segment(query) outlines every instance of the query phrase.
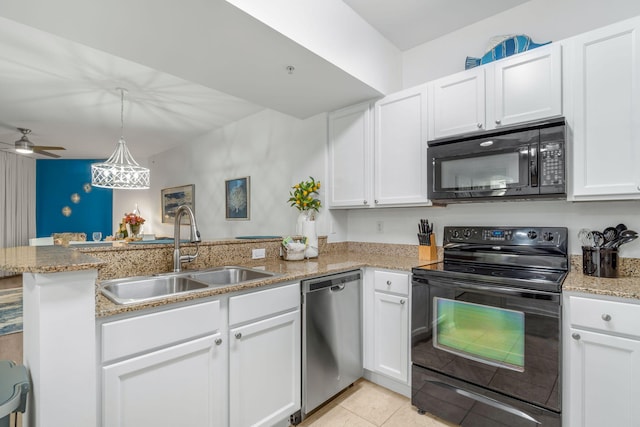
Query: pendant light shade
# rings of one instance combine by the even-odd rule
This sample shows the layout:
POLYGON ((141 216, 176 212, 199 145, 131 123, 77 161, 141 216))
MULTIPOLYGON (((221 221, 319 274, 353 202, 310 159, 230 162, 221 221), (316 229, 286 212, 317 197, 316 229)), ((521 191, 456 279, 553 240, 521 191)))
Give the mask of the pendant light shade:
POLYGON ((150 170, 139 165, 132 157, 126 145, 124 138, 124 97, 125 89, 119 88, 121 95, 121 136, 115 151, 108 160, 102 163, 91 164, 92 186, 105 188, 120 189, 148 189, 150 185, 150 170))

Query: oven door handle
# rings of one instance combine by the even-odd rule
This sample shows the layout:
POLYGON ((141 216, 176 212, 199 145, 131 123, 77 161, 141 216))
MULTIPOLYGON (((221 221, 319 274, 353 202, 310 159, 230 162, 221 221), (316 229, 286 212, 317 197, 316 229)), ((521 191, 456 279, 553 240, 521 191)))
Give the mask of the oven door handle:
POLYGON ((453 284, 462 289, 474 291, 489 291, 516 295, 520 295, 524 292, 531 292, 531 290, 516 289, 512 288, 492 286, 486 286, 459 282, 453 280, 453 284))
POLYGON ((483 403, 500 410, 507 412, 534 423, 541 425, 542 423, 521 410, 491 398, 472 392, 458 388, 440 381, 427 379, 426 381, 440 387, 446 388, 458 394, 476 401, 483 403))

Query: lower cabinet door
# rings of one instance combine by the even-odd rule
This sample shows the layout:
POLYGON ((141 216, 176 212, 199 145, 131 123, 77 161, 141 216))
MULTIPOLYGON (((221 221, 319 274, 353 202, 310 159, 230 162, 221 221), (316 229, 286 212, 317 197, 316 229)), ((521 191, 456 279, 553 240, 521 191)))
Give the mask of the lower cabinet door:
POLYGON ((569 362, 570 376, 568 397, 569 425, 585 427, 616 426, 640 426, 640 341, 587 331, 572 329, 569 341, 569 362))
POLYGON ((229 379, 230 397, 230 426, 238 427, 253 426, 271 426, 300 409, 301 399, 301 365, 300 311, 297 310, 239 327, 230 329, 229 379))
POLYGON ((409 329, 408 325, 409 313, 409 306, 407 297, 375 292, 374 325, 374 366, 376 371, 408 384, 408 368, 409 364, 408 347, 408 339, 409 329))
POLYGON ((116 363, 102 368, 102 426, 107 427, 205 426, 210 427, 224 426, 225 422, 224 418, 226 411, 225 382, 218 380, 224 376, 224 348, 220 334, 215 334, 116 363))

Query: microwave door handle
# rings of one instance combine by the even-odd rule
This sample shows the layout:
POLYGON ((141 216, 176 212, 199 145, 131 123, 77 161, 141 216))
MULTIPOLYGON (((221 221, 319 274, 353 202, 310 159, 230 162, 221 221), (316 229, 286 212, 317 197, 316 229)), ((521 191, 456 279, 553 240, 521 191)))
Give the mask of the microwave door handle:
POLYGON ((529 151, 530 155, 529 154, 530 168, 530 183, 531 187, 538 187, 538 177, 539 179, 538 171, 537 146, 531 146, 529 151))

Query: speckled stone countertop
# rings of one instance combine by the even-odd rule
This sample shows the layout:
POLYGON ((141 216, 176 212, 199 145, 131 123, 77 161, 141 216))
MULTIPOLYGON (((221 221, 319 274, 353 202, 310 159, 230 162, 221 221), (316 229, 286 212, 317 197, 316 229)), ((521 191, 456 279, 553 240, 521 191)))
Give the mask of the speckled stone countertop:
POLYGON ((25 246, 27 247, 0 248, 0 270, 17 273, 23 273, 27 272, 36 273, 47 273, 71 271, 91 269, 96 269, 106 264, 106 263, 92 256, 76 251, 59 246, 25 246))
POLYGON ((640 299, 640 259, 634 258, 620 258, 619 273, 617 278, 609 278, 595 277, 583 274, 582 269, 582 257, 575 255, 571 257, 571 269, 563 285, 563 291, 583 292, 592 294, 618 297, 632 299, 640 299))
POLYGON ((112 302, 99 293, 96 294, 96 317, 104 317, 148 308, 161 306, 171 303, 191 300, 261 287, 283 282, 299 280, 311 277, 337 273, 365 267, 385 268, 410 272, 411 268, 428 263, 428 261, 420 261, 417 256, 411 256, 392 254, 376 254, 353 251, 347 251, 335 253, 322 254, 317 258, 300 261, 285 261, 279 258, 244 262, 234 264, 247 267, 262 268, 278 275, 271 278, 228 287, 206 289, 185 295, 171 297, 164 299, 140 304, 118 305, 112 302))

